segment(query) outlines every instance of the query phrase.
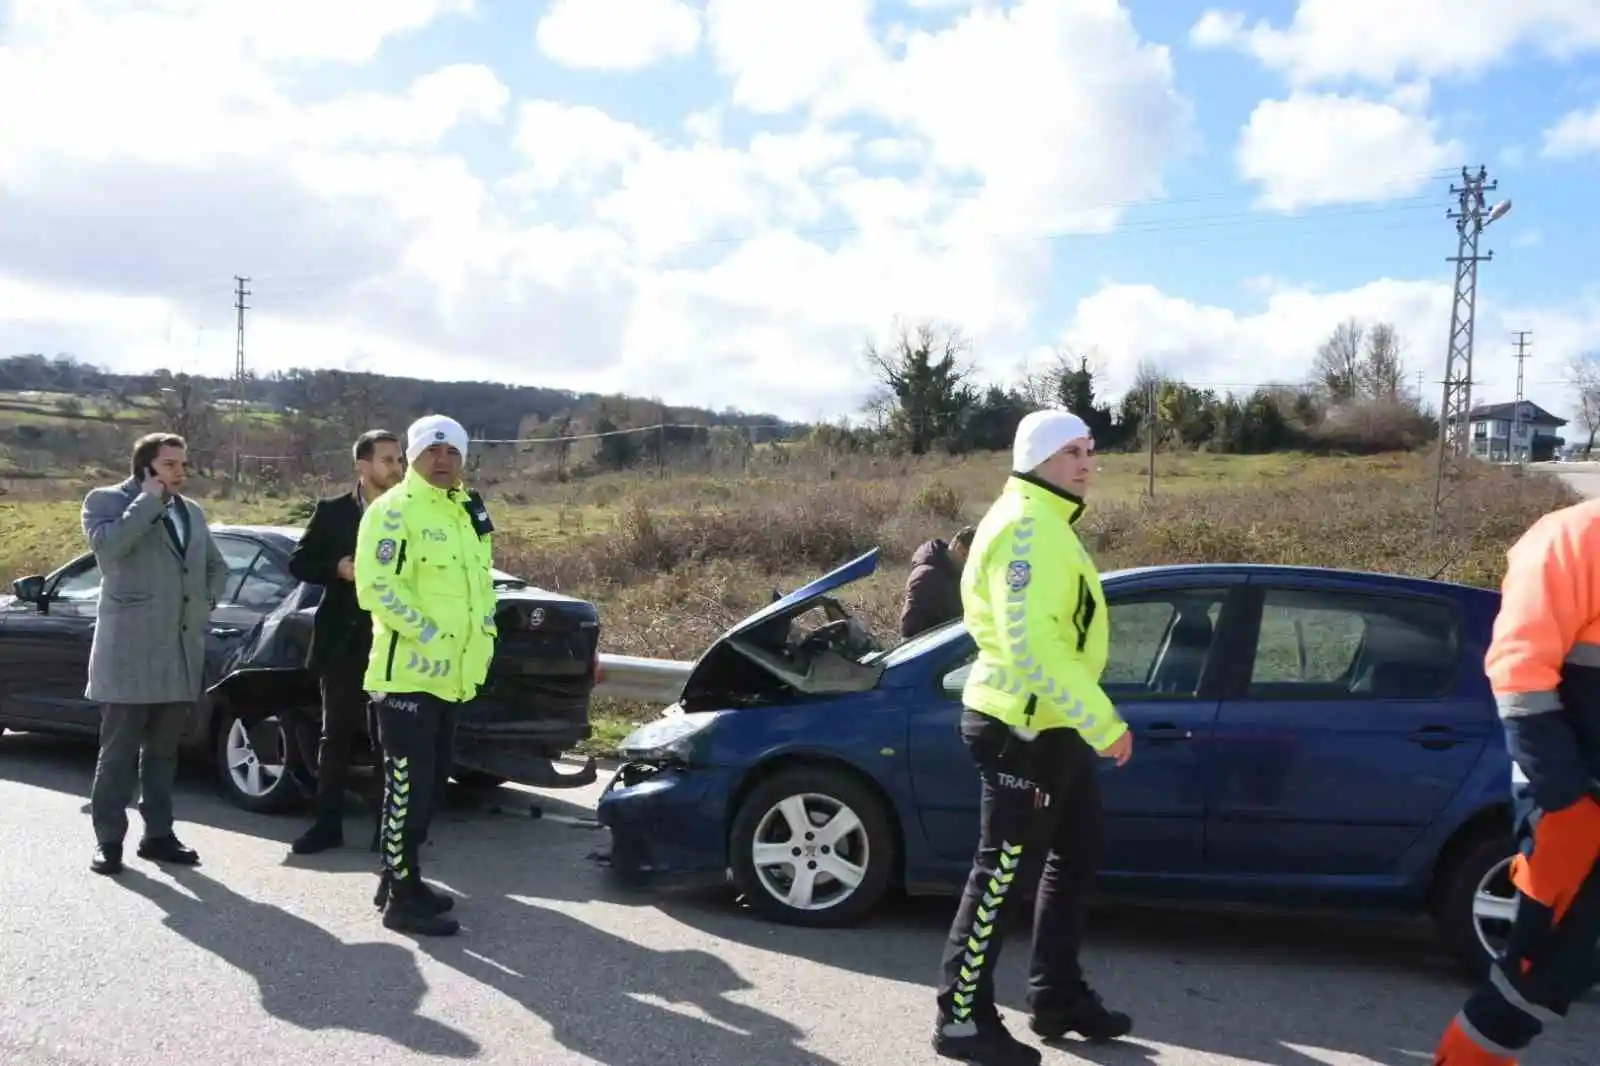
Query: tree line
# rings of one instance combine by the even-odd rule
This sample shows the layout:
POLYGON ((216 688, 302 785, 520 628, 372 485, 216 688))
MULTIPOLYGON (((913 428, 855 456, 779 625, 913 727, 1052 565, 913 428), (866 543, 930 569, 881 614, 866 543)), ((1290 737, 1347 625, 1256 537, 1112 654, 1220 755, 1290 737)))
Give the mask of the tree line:
POLYGON ((1294 450, 1363 453, 1418 448, 1437 436, 1437 420, 1419 397, 1405 388, 1404 343, 1392 323, 1341 322, 1315 351, 1308 377, 1302 382, 1227 392, 1190 383, 1147 362, 1139 367, 1131 386, 1114 401, 1102 397, 1099 385, 1104 375, 1091 352, 1059 350, 1049 366, 1030 372, 1011 385, 978 383, 969 343, 957 327, 931 322, 901 327, 890 347, 867 344, 861 358, 874 386, 859 419, 813 428, 816 443, 843 450, 949 454, 1009 448, 1017 423, 1028 412, 1043 406, 1065 406, 1086 419, 1102 451, 1130 450, 1157 447, 1247 454, 1294 450))

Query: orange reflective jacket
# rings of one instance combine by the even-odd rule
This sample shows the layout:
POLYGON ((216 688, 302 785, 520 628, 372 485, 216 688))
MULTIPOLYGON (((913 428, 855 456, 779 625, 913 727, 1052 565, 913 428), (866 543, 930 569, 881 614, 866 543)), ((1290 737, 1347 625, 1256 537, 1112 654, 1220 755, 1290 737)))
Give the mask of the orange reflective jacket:
POLYGON ((1509 551, 1501 604, 1484 664, 1506 730, 1515 786, 1545 812, 1559 811, 1600 790, 1600 501, 1592 501, 1555 511, 1535 522, 1509 551))

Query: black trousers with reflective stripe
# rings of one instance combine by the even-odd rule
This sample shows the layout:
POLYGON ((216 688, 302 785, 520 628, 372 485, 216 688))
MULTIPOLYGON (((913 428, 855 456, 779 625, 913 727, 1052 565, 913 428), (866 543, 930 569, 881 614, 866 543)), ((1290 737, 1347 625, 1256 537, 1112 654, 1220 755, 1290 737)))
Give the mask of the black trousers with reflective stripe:
POLYGON ((981 782, 979 839, 971 871, 944 951, 938 1003, 941 1022, 982 1022, 995 1017, 993 978, 1007 930, 1026 911, 1020 900, 1037 877, 1030 970, 1030 1004, 1035 1013, 1072 1009, 1087 992, 1079 960, 1089 890, 1103 850, 1103 825, 1095 752, 1071 729, 1048 730, 1026 743, 999 721, 968 708, 961 717, 962 738, 979 771, 981 782))
POLYGON ((457 705, 425 693, 391 693, 374 703, 383 769, 383 802, 380 816, 379 843, 383 872, 400 884, 420 875, 419 850, 426 839, 436 809, 442 802, 453 760, 457 705))
POLYGON ((1471 1027, 1473 1038, 1515 1055, 1525 1050, 1540 1036, 1548 1024, 1565 1017, 1573 1004, 1600 978, 1597 968, 1597 943, 1600 939, 1600 866, 1593 866, 1564 914, 1558 917, 1551 908, 1519 892, 1517 912, 1503 958, 1493 966, 1488 980, 1466 1002, 1460 1017, 1471 1027))

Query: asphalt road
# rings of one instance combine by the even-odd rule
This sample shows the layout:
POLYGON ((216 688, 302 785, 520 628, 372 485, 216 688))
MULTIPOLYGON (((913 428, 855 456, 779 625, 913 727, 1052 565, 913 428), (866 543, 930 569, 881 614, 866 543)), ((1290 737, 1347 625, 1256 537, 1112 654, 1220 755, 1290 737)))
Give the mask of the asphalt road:
MULTIPOLYGON (((777 927, 746 916, 722 893, 663 900, 616 891, 591 855, 606 842, 581 800, 545 798, 545 817, 529 817, 525 792, 497 790, 500 811, 459 806, 438 825, 426 862, 458 899, 465 930, 451 941, 413 942, 381 929, 371 905, 373 856, 359 848, 303 860, 286 857, 301 820, 247 815, 227 806, 198 780, 180 797, 180 832, 205 860, 198 870, 169 874, 134 858, 119 880, 88 872, 91 839, 84 808, 93 752, 71 742, 10 734, 0 739, 0 1059, 7 1066, 257 1066, 264 1061, 344 1064, 472 1061, 516 1066, 597 1063, 607 1066, 891 1066, 939 1062, 927 1047, 932 979, 951 904, 941 901, 900 904, 864 929, 814 932, 777 927)), ((1097 916, 1088 960, 1092 977, 1111 1001, 1136 1013, 1136 1038, 1122 1045, 1047 1050, 1046 1063, 1427 1066, 1431 1042, 1467 992, 1425 936, 1411 930, 1340 922, 1162 914, 1120 908, 1097 916)), ((1591 998, 1525 1062, 1525 1066, 1592 1064, 1600 1042, 1600 1011, 1591 998)), ((1022 1005, 1022 960, 1014 949, 1001 968, 1002 1005, 1022 1005)), ((348 836, 361 838, 365 824, 353 813, 348 836)))
POLYGON ((1600 463, 1584 462, 1582 463, 1542 464, 1543 468, 1553 473, 1586 499, 1600 498, 1600 463))

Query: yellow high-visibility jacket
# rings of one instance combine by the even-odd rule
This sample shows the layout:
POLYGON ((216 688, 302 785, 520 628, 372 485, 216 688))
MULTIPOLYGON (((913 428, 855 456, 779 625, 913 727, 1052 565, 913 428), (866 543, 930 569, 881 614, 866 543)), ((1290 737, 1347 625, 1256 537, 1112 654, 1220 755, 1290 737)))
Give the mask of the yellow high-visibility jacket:
POLYGON ((372 693, 427 693, 452 703, 470 701, 486 678, 497 638, 494 616, 497 601, 491 577, 492 536, 477 533, 467 509, 468 495, 464 488, 444 490, 435 487, 412 468, 403 481, 367 506, 360 524, 354 562, 356 594, 361 607, 371 613, 374 639, 363 686, 372 693))
POLYGON ((963 691, 964 705, 1010 725, 1026 738, 1047 729, 1074 728, 1092 748, 1103 752, 1128 729, 1099 683, 1108 655, 1108 613, 1097 571, 1073 528, 1084 507, 1080 501, 1026 475, 1014 474, 978 526, 961 582, 965 625, 978 647, 978 655, 963 691))

